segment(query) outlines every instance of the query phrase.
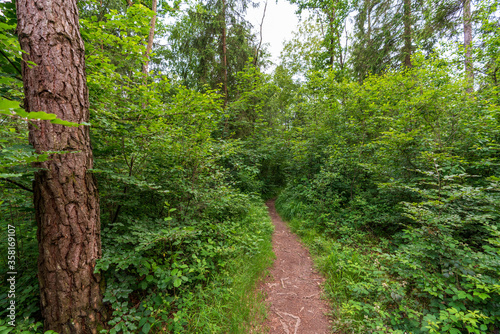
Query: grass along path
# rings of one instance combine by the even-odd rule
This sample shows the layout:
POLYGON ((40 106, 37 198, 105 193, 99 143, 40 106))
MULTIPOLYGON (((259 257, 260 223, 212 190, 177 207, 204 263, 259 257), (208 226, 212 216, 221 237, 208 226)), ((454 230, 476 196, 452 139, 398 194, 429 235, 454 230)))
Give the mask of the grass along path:
POLYGON ((275 230, 272 241, 273 248, 276 258, 273 266, 261 287, 266 296, 266 302, 270 307, 266 324, 272 334, 320 334, 329 333, 330 323, 326 315, 329 308, 327 302, 321 299, 321 285, 324 280, 314 268, 309 252, 299 241, 297 236, 291 232, 276 212, 274 200, 266 202, 275 230))

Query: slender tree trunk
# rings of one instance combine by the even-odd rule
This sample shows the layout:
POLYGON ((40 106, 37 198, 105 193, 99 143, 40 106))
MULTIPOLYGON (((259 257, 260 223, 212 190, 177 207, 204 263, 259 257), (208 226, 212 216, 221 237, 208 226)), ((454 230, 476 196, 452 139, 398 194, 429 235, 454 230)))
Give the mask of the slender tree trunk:
POLYGON ((340 31, 338 28, 336 32, 337 36, 337 38, 339 57, 339 61, 340 69, 343 70, 344 68, 344 61, 341 42, 341 36, 340 31))
POLYGON ((331 11, 328 14, 329 21, 328 38, 330 39, 329 43, 330 63, 330 68, 332 69, 334 68, 335 54, 335 42, 333 37, 335 28, 334 26, 335 16, 335 9, 331 7, 331 11))
POLYGON ((223 80, 222 85, 224 97, 224 108, 227 104, 228 100, 228 76, 227 53, 226 22, 226 0, 222 0, 222 18, 221 20, 222 26, 222 78, 223 80))
POLYGON ((465 60, 465 69, 469 85, 467 89, 469 93, 473 92, 474 79, 474 75, 472 55, 472 32, 471 11, 471 7, 470 0, 464 0, 463 5, 464 36, 465 60))
POLYGON ((152 0, 152 10, 154 13, 153 17, 151 18, 150 25, 150 30, 149 32, 147 48, 145 53, 145 57, 146 59, 142 69, 143 73, 146 75, 148 74, 150 55, 152 49, 154 38, 155 27, 157 15, 157 0, 152 0))
POLYGON ((403 50, 404 56, 404 66, 408 68, 412 67, 411 60, 412 45, 411 26, 411 0, 405 0, 403 5, 404 9, 404 46, 403 50))
POLYGON ((267 0, 265 2, 265 4, 261 22, 260 25, 260 38, 258 46, 255 52, 254 65, 255 66, 257 66, 259 55, 263 37, 263 25, 265 17, 267 6, 267 0))
POLYGON ((334 66, 335 59, 337 56, 340 69, 344 69, 344 63, 342 50, 341 39, 341 33, 339 27, 335 25, 336 15, 336 9, 334 5, 328 9, 329 11, 328 15, 329 23, 329 27, 328 38, 330 38, 329 53, 330 51, 330 66, 333 70, 334 66))
POLYGON ((367 0, 366 3, 366 13, 368 24, 368 41, 371 45, 371 32, 372 28, 371 23, 371 4, 370 0, 367 0))
MULTIPOLYGON (((87 171, 94 166, 88 126, 68 127, 40 121, 29 126, 29 140, 38 153, 46 151, 71 151, 70 153, 54 154, 49 161, 38 163, 39 171, 35 173, 34 188, 34 202, 38 227, 37 234, 39 248, 38 271, 41 299, 41 308, 45 330, 53 330, 61 334, 96 333, 101 322, 101 303, 100 276, 93 273, 96 261, 101 255, 99 203, 95 178, 87 171)), ((18 33, 20 44, 24 52, 22 65, 26 112, 43 111, 56 114, 60 119, 80 123, 89 121, 89 104, 84 61, 84 45, 79 30, 76 0, 64 0, 41 1, 17 0, 18 33), (31 68, 27 65, 28 60, 38 65, 31 68)))

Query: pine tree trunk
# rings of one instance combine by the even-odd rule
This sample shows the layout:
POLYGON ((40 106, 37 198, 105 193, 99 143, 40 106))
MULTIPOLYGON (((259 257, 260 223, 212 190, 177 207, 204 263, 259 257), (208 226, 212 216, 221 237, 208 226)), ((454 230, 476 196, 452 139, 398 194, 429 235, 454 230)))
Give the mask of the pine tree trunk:
POLYGON ((223 80, 222 85, 224 97, 224 108, 227 104, 228 100, 228 86, 227 53, 226 20, 226 1, 222 0, 222 57, 222 74, 223 80))
POLYGON ((472 51, 471 53, 472 45, 472 32, 471 11, 471 7, 470 0, 464 0, 463 6, 464 6, 463 14, 464 26, 464 37, 465 59, 465 69, 469 85, 467 89, 469 93, 473 92, 474 76, 473 64, 472 57, 472 51))
POLYGON ((403 50, 404 56, 404 66, 408 68, 412 67, 411 60, 412 45, 411 26, 411 0, 405 0, 403 5, 404 9, 404 19, 403 17, 404 23, 404 46, 403 50))
POLYGON ((147 48, 145 54, 146 59, 142 69, 143 73, 147 76, 149 68, 150 52, 151 54, 154 39, 154 35, 156 22, 157 14, 157 0, 152 0, 152 10, 154 13, 153 17, 151 18, 150 25, 150 30, 149 32, 147 48))
MULTIPOLYGON (((41 299, 41 308, 45 330, 53 330, 61 334, 72 333, 97 333, 102 318, 101 313, 102 300, 99 275, 93 274, 96 261, 101 255, 99 200, 94 176, 87 171, 94 166, 88 126, 68 127, 41 121, 29 126, 29 140, 38 153, 46 151, 72 151, 68 153, 51 155, 51 160, 37 164, 40 170, 35 173, 34 188, 34 202, 38 228, 37 233, 39 248, 38 271, 41 299)), ((79 30, 76 0, 64 0, 41 1, 17 0, 18 31, 19 40, 24 53, 22 66, 26 111, 43 111, 56 114, 60 119, 80 123, 89 121, 89 104, 84 61, 84 46, 79 30), (25 61, 32 61, 38 65, 30 68, 25 61)))

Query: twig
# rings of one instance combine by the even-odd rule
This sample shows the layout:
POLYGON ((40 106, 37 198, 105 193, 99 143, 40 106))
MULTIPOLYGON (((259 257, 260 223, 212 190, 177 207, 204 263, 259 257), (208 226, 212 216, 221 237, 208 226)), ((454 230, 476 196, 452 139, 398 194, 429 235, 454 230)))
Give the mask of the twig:
MULTIPOLYGON (((9 58, 1 49, 0 52, 6 59, 14 68, 22 77, 22 73, 21 71, 9 58)), ((19 78, 15 77, 15 78, 19 80, 19 78)), ((22 80, 21 78, 20 80, 22 80)))
POLYGON ((292 315, 293 314, 286 313, 284 312, 282 313, 297 320, 296 325, 295 323, 295 327, 294 334, 297 334, 298 328, 300 324, 301 321, 300 317, 292 315))
MULTIPOLYGON (((288 316, 297 320, 295 326, 294 330, 294 334, 297 334, 298 328, 300 324, 301 320, 300 317, 284 312, 281 312, 285 315, 288 316)), ((275 313, 283 319, 285 320, 285 319, 279 312, 275 311, 275 313)), ((285 325, 284 325, 286 333, 289 334, 288 327, 285 325)), ((284 323, 280 320, 280 321, 282 324, 284 323)))
POLYGON ((34 193, 33 189, 27 187, 15 181, 5 178, 0 178, 0 180, 8 182, 13 184, 24 190, 34 193))
POLYGON ((308 296, 303 297, 303 298, 307 299, 317 295, 319 294, 319 292, 308 296))
POLYGON ((287 323, 284 323, 280 318, 280 321, 286 333, 286 334, 290 334, 288 327, 286 324, 287 323))
POLYGON ((266 12, 267 6, 267 0, 266 0, 265 4, 262 18, 260 26, 260 39, 258 47, 256 51, 254 62, 254 66, 258 65, 257 64, 258 59, 261 46, 263 37, 262 36, 262 29, 266 12))

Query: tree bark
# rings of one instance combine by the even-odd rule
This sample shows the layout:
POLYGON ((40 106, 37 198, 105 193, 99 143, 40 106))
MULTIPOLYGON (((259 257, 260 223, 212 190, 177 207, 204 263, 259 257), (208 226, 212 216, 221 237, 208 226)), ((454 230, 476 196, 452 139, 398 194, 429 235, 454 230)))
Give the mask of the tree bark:
POLYGON ((473 92, 474 78, 474 74, 472 56, 472 33, 471 10, 471 5, 470 0, 464 0, 463 5, 464 35, 465 60, 465 69, 469 86, 466 91, 469 93, 473 92))
POLYGON ((147 48, 145 53, 145 57, 146 59, 142 69, 143 73, 146 75, 148 74, 149 64, 149 60, 150 60, 149 56, 152 50, 152 49, 154 38, 155 27, 157 15, 157 0, 152 0, 152 10, 154 13, 153 17, 151 18, 150 25, 150 30, 149 32, 147 48))
MULTIPOLYGON (((102 319, 102 298, 100 286, 100 276, 94 273, 95 262, 101 255, 100 222, 99 203, 95 178, 87 171, 94 166, 88 126, 68 127, 53 124, 46 121, 39 121, 29 125, 29 141, 38 153, 46 151, 70 151, 66 153, 53 154, 49 161, 38 163, 39 171, 35 173, 34 187, 34 203, 38 228, 37 233, 39 248, 38 271, 41 299, 41 308, 45 330, 53 330, 61 334, 72 333, 97 333, 102 319)), ((20 44, 24 52, 22 66, 26 112, 43 111, 56 114, 60 119, 80 123, 89 121, 89 104, 84 61, 84 45, 79 30, 77 0, 61 0, 43 1, 17 0, 18 33, 20 44), (35 62, 37 66, 27 66, 27 61, 35 62)))
POLYGON ((408 68, 412 67, 411 60, 412 45, 411 26, 411 0, 404 0, 403 8, 404 12, 404 37, 403 35, 404 41, 404 46, 403 50, 404 56, 404 67, 408 68))

